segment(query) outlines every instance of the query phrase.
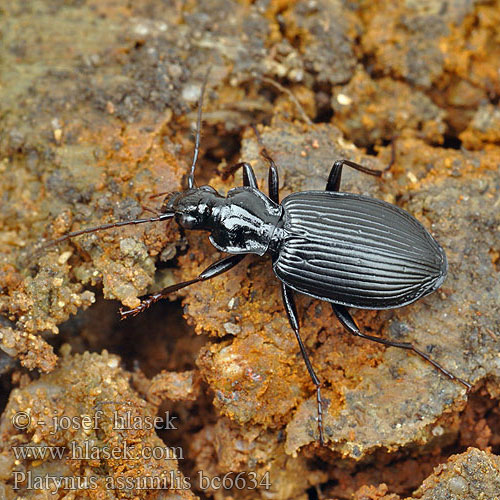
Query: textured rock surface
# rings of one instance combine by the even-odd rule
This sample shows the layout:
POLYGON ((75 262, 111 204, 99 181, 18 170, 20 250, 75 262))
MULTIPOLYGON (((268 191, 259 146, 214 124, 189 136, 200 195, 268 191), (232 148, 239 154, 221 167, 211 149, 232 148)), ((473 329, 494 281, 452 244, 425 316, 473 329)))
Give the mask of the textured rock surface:
MULTIPOLYGON (((120 436, 108 428, 100 438, 122 443, 130 439, 182 447, 186 459, 166 466, 194 481, 185 491, 153 492, 159 499, 194 493, 217 498, 315 498, 317 486, 330 498, 446 498, 472 498, 482 470, 481 491, 494 491, 500 441, 498 402, 500 395, 500 282, 500 154, 498 130, 500 2, 342 2, 335 0, 285 2, 216 0, 181 2, 50 2, 40 0, 1 5, 0 62, 0 329, 3 449, 0 458, 0 489, 12 497, 15 466, 41 475, 58 469, 77 476, 85 469, 101 477, 128 471, 129 463, 75 463, 68 460, 13 462, 13 444, 63 445, 86 436, 52 435, 35 426, 15 435, 10 418, 17 411, 42 412, 42 407, 77 415, 89 412, 92 405, 121 395, 134 403, 140 417, 172 411, 179 418, 177 433, 157 432, 120 436), (323 189, 333 161, 345 157, 381 171, 393 159, 392 167, 380 180, 345 168, 342 189, 380 198, 409 210, 435 235, 447 252, 450 274, 440 290, 410 306, 390 311, 352 311, 360 327, 369 334, 414 343, 454 373, 475 385, 471 396, 414 355, 353 338, 342 330, 327 304, 304 296, 298 299, 302 335, 324 388, 326 448, 318 447, 315 395, 284 312, 279 287, 267 260, 251 256, 224 276, 192 286, 131 321, 118 322, 118 306, 135 307, 143 294, 194 276, 220 256, 203 233, 180 232, 174 223, 136 225, 82 236, 47 249, 39 243, 88 226, 152 215, 163 203, 150 194, 180 190, 191 158, 196 103, 207 66, 212 67, 204 111, 205 122, 197 178, 224 192, 241 183, 241 172, 224 181, 216 172, 241 159, 253 163, 261 189, 267 192, 267 167, 250 124, 255 124, 280 169, 280 197, 298 190, 323 189), (195 480, 200 470, 212 478, 234 473, 265 480, 254 488, 204 486, 195 480), (75 353, 107 350, 120 355, 69 355, 67 343, 75 353), (304 121, 295 99, 310 117, 304 121)), ((125 498, 135 494, 101 487, 94 498, 125 498)), ((24 487, 22 494, 33 499, 39 493, 24 487)))
POLYGON ((415 498, 426 500, 438 500, 452 498, 460 499, 497 498, 500 491, 500 459, 491 453, 469 448, 464 454, 452 456, 447 463, 437 467, 432 476, 425 480, 421 487, 415 493, 415 498))
POLYGON ((145 402, 130 387, 127 373, 119 367, 120 359, 103 351, 103 354, 66 355, 53 372, 12 391, 0 425, 1 480, 5 481, 2 498, 14 498, 14 494, 32 497, 39 490, 52 491, 58 496, 63 490, 75 490, 89 498, 119 498, 126 494, 138 498, 153 498, 155 488, 145 487, 154 477, 161 486, 157 489, 174 491, 178 498, 195 498, 185 483, 186 479, 178 468, 178 459, 184 459, 178 448, 158 438, 156 427, 152 425, 159 409, 145 402), (57 488, 57 479, 64 485, 57 488))

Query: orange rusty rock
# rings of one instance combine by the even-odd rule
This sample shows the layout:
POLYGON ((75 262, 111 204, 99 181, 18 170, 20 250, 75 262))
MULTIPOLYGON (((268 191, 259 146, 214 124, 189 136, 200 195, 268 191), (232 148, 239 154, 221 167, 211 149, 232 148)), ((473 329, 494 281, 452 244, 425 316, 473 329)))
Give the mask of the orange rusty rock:
POLYGON ((371 486, 362 486, 359 490, 355 492, 353 496, 353 500, 400 500, 401 497, 399 495, 393 494, 386 495, 388 488, 386 484, 383 483, 377 486, 379 487, 371 486))
POLYGON ((447 463, 439 465, 431 476, 427 478, 415 493, 415 497, 424 500, 440 500, 452 496, 456 498, 494 498, 500 490, 500 457, 474 448, 469 448, 466 452, 450 457, 447 463))
POLYGON ((200 389, 199 381, 196 377, 196 372, 192 371, 182 372, 167 372, 163 371, 152 379, 147 395, 147 399, 158 407, 164 400, 177 401, 194 401, 198 397, 200 389))
POLYGON ((335 112, 334 122, 344 133, 348 137, 360 146, 368 146, 395 139, 405 130, 418 131, 419 137, 437 143, 442 142, 445 130, 444 113, 424 93, 417 91, 408 84, 387 78, 373 80, 364 70, 358 69, 348 84, 335 89, 332 98, 332 106, 335 112))
MULTIPOLYGON (((2 209, 0 216, 0 294, 2 386, 12 390, 7 409, 29 409, 42 416, 43 407, 81 414, 92 402, 123 395, 138 403, 134 415, 150 414, 172 403, 183 419, 179 435, 132 432, 121 434, 104 425, 98 437, 108 445, 180 443, 188 452, 180 467, 194 479, 199 469, 214 478, 232 471, 270 473, 271 489, 221 491, 196 487, 196 493, 219 498, 301 498, 316 486, 321 496, 343 499, 409 497, 435 466, 445 462, 453 445, 498 449, 498 338, 498 168, 500 160, 496 107, 499 93, 499 2, 342 2, 338 0, 257 2, 225 0, 123 4, 93 1, 54 9, 46 2, 37 2, 37 16, 17 2, 6 2, 0 56, 7 70, 1 86, 0 168, 2 209), (268 260, 252 256, 225 275, 173 295, 174 304, 159 304, 134 321, 117 322, 117 305, 99 295, 133 306, 141 295, 195 275, 220 256, 201 233, 181 235, 175 223, 127 227, 85 236, 33 256, 39 242, 84 227, 136 217, 161 208, 162 198, 148 199, 151 194, 178 190, 190 160, 197 94, 207 64, 212 64, 197 179, 224 191, 241 183, 241 172, 224 183, 215 173, 218 167, 244 159, 254 165, 261 188, 267 188, 267 168, 249 124, 258 124, 266 147, 279 165, 281 197, 300 189, 323 189, 333 161, 344 157, 381 170, 391 159, 390 142, 395 134, 395 163, 380 181, 345 169, 342 189, 385 199, 414 213, 445 247, 451 267, 441 291, 399 311, 353 311, 361 328, 372 334, 417 343, 454 372, 483 387, 467 406, 459 388, 411 355, 350 337, 336 322, 328 305, 302 296, 298 301, 303 337, 324 388, 327 449, 318 447, 315 395, 282 308, 279 287, 268 260), (128 377, 109 356, 68 357, 69 345, 60 348, 64 359, 58 369, 53 348, 64 341, 77 351, 114 349, 134 371, 132 379, 147 404, 128 386, 128 377), (53 371, 55 377, 32 381, 24 368, 53 371), (315 123, 306 125, 287 91, 291 91, 315 123), (196 392, 200 378, 208 390, 196 392), (193 329, 181 320, 182 312, 193 329)), ((494 483, 495 457, 470 451, 452 462, 466 483, 444 466, 420 490, 422 498, 457 495, 479 483, 484 492, 494 483), (471 457, 485 476, 466 473, 471 457)), ((101 473, 97 496, 106 494, 103 476, 137 478, 154 463, 114 461, 87 460, 86 468, 101 473)), ((12 479, 14 431, 4 413, 4 452, 0 457, 0 497, 13 498, 12 479)), ((26 460, 22 467, 72 475, 81 471, 82 462, 26 460)), ((67 443, 75 436, 35 430, 18 434, 20 439, 67 443)))
MULTIPOLYGON (((58 368, 23 387, 12 392, 0 428, 2 454, 7 458, 2 467, 11 478, 14 470, 22 470, 26 475, 44 470, 47 476, 61 475, 76 479, 85 476, 94 486, 88 490, 93 492, 93 498, 104 498, 111 491, 117 491, 119 496, 127 477, 134 478, 129 489, 137 498, 156 498, 159 490, 153 486, 141 488, 141 484, 145 484, 153 478, 175 491, 179 498, 194 498, 189 488, 176 488, 175 477, 182 485, 184 476, 179 470, 174 447, 169 450, 168 445, 159 439, 154 426, 157 408, 143 401, 129 386, 127 373, 119 367, 120 359, 103 351, 102 355, 88 354, 63 357, 58 368), (54 460, 46 457, 34 462, 28 458, 13 461, 14 450, 28 445, 61 450, 61 458, 54 460), (16 415, 30 415, 23 421, 24 429, 14 427, 18 421, 16 415), (158 455, 152 455, 154 448, 158 455)), ((29 483, 25 480, 18 485, 17 493, 28 495, 30 490, 29 483)))

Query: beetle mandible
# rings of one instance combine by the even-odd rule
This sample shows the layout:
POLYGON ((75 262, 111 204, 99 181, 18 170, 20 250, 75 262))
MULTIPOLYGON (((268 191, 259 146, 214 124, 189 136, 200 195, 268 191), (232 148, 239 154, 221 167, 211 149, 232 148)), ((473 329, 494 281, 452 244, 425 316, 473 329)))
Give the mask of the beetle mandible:
POLYGON ((138 307, 120 311, 122 318, 135 315, 172 293, 197 282, 205 281, 228 271, 242 261, 247 254, 271 255, 274 274, 280 279, 284 306, 309 374, 316 388, 318 434, 320 443, 324 444, 321 384, 313 368, 300 335, 298 316, 293 293, 298 292, 330 303, 337 318, 349 333, 385 345, 411 350, 451 379, 460 382, 470 391, 471 384, 453 374, 410 343, 391 341, 362 333, 348 311, 348 307, 367 309, 390 309, 409 304, 439 288, 447 275, 447 259, 443 249, 418 220, 399 207, 374 198, 340 191, 342 168, 347 166, 368 174, 380 176, 382 171, 370 169, 349 160, 335 161, 329 175, 325 191, 308 191, 292 193, 280 202, 278 186, 278 170, 255 129, 261 148, 261 153, 269 164, 268 196, 259 190, 254 172, 250 164, 242 161, 229 169, 230 174, 243 169, 243 186, 231 189, 225 197, 208 185, 196 187, 194 173, 199 153, 203 99, 210 69, 205 75, 199 98, 194 153, 185 191, 168 194, 157 217, 118 222, 73 232, 52 241, 51 245, 79 235, 125 225, 159 221, 174 218, 183 229, 208 231, 210 240, 215 248, 230 255, 218 260, 193 279, 170 286, 143 299, 138 307))

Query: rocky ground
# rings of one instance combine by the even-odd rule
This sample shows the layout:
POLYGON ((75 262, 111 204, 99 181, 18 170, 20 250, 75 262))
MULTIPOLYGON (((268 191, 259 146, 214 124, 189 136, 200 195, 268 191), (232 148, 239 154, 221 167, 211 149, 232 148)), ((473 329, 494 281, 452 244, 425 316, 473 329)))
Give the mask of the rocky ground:
POLYGON ((8 1, 0 4, 0 378, 2 414, 0 422, 0 497, 5 498, 81 498, 104 499, 122 498, 429 499, 494 499, 500 490, 500 194, 500 77, 499 0, 417 2, 314 0, 196 1, 8 1), (280 288, 269 259, 252 256, 223 276, 185 289, 131 320, 119 321, 118 307, 135 307, 143 295, 196 275, 220 256, 204 233, 179 231, 175 223, 140 224, 84 235, 48 248, 44 243, 71 231, 115 221, 151 216, 163 203, 154 193, 180 191, 191 162, 198 96, 208 67, 212 67, 205 100, 201 155, 196 176, 224 193, 242 182, 241 173, 224 178, 224 167, 245 160, 254 166, 260 187, 267 192, 267 170, 252 124, 279 167, 281 198, 294 191, 324 188, 333 161, 343 157, 386 172, 379 179, 345 168, 342 190, 378 197, 405 209, 418 218, 445 248, 449 263, 449 276, 439 291, 405 307, 386 311, 352 310, 363 332, 414 344, 474 387, 470 393, 416 356, 349 336, 334 318, 328 304, 303 296, 298 299, 302 335, 324 389, 326 447, 318 445, 316 420, 316 396, 282 306, 280 288), (137 425, 117 425, 117 415, 137 425))

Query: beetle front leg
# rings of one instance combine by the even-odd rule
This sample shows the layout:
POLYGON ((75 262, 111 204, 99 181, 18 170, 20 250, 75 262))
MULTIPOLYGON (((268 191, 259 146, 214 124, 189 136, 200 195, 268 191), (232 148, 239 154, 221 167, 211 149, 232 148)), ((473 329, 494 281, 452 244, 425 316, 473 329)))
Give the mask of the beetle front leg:
POLYGON ((279 204, 279 185, 278 170, 276 164, 265 147, 263 143, 262 139, 258 130, 253 124, 251 129, 253 129, 261 149, 260 153, 269 164, 268 185, 268 194, 270 199, 277 204, 279 204))
POLYGON ((270 199, 277 204, 279 204, 279 181, 278 170, 273 160, 272 159, 269 167, 268 180, 268 191, 270 199))
POLYGON ((261 146, 261 154, 268 163, 269 164, 268 183, 268 194, 270 199, 277 204, 279 204, 279 183, 278 170, 276 164, 266 149, 263 144, 260 136, 258 133, 257 129, 254 129, 256 133, 259 142, 261 146))
POLYGON ((243 168, 243 185, 249 187, 253 188, 258 190, 258 187, 256 177, 252 167, 249 163, 243 162, 234 165, 225 170, 223 174, 222 173, 222 178, 225 179, 230 175, 234 174, 239 168, 243 168))
POLYGON ((207 268, 195 278, 191 280, 174 284, 155 294, 153 294, 142 300, 140 305, 132 309, 126 310, 120 309, 121 319, 131 316, 135 316, 142 312, 156 302, 168 296, 169 294, 195 283, 207 280, 223 273, 229 270, 238 264, 247 254, 238 254, 226 257, 215 262, 207 268))
POLYGON ((323 418, 321 390, 321 384, 313 368, 302 340, 299 331, 299 321, 295 301, 293 295, 293 290, 282 283, 282 292, 283 300, 289 321, 297 339, 301 353, 312 381, 316 387, 317 398, 318 428, 320 445, 324 445, 323 428, 323 418))
POLYGON ((373 341, 387 346, 391 346, 409 350, 418 355, 428 362, 445 375, 452 380, 457 381, 466 387, 468 393, 472 389, 471 385, 466 381, 454 375, 428 356, 428 355, 416 348, 410 343, 406 343, 396 342, 373 336, 362 333, 359 329, 346 307, 341 305, 332 303, 332 307, 335 314, 340 322, 348 332, 359 337, 373 341))

